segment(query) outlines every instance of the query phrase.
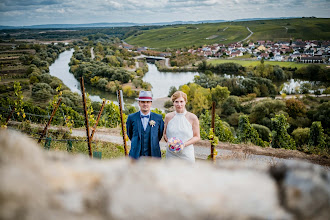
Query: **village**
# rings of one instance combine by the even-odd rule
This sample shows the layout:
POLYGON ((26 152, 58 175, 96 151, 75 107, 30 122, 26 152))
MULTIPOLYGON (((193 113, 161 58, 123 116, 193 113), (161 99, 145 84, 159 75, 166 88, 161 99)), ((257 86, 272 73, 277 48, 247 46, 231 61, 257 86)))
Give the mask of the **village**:
MULTIPOLYGON (((245 43, 232 43, 227 45, 223 44, 206 45, 193 50, 194 48, 177 50, 176 55, 187 52, 196 55, 211 58, 240 58, 246 60, 259 60, 263 59, 271 61, 296 62, 307 63, 322 63, 326 64, 330 62, 330 41, 305 41, 298 39, 294 41, 290 40, 290 42, 284 41, 272 42, 274 41, 261 41, 245 43)), ((138 53, 145 53, 151 50, 147 47, 138 47, 140 48, 135 48, 138 53)), ((170 52, 159 52, 156 56, 164 57, 168 57, 172 55, 170 52)), ((133 50, 134 46, 125 43, 121 46, 129 50, 133 50)))

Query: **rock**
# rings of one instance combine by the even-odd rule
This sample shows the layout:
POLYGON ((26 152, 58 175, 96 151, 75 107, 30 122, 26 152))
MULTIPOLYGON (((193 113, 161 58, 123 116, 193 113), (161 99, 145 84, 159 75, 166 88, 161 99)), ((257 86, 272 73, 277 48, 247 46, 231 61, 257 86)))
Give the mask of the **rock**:
POLYGON ((180 161, 160 161, 156 159, 145 158, 135 162, 127 158, 122 158, 114 160, 92 160, 82 155, 71 155, 65 152, 49 152, 42 149, 32 140, 19 133, 2 130, 0 134, 0 144, 1 148, 0 161, 0 219, 10 220, 17 219, 35 220, 54 219, 82 220, 87 219, 225 219, 295 219, 299 217, 303 219, 314 218, 325 219, 329 212, 328 207, 330 195, 329 186, 329 172, 315 165, 297 161, 272 168, 268 165, 256 166, 248 162, 219 161, 216 165, 201 161, 193 165, 180 161))

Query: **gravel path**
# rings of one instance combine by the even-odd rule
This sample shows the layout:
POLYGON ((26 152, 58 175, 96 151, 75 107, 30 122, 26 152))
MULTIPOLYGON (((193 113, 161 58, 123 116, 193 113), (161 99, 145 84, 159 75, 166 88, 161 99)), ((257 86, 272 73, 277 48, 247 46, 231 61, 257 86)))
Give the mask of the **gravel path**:
MULTIPOLYGON (((222 149, 221 144, 216 147, 218 152, 217 159, 227 159, 248 160, 252 160, 258 163, 269 163, 273 164, 282 161, 287 161, 291 159, 278 158, 273 156, 257 155, 252 154, 247 152, 241 152, 237 150, 222 149)), ((199 141, 194 146, 196 159, 202 160, 206 160, 208 156, 211 152, 210 151, 210 145, 208 141, 199 141)), ((95 133, 94 140, 106 141, 118 144, 123 144, 123 139, 119 134, 109 133, 104 132, 100 131, 95 133)), ((86 136, 86 130, 73 130, 72 135, 75 136, 82 137, 86 136)), ((160 143, 161 150, 166 150, 166 142, 162 139, 160 143)), ((128 146, 130 146, 130 141, 127 142, 128 146)))
MULTIPOLYGON (((328 169, 330 169, 330 159, 322 156, 306 154, 300 151, 295 150, 277 149, 269 147, 264 148, 249 144, 236 144, 221 142, 215 147, 218 153, 217 160, 248 160, 256 164, 264 163, 271 164, 275 164, 279 162, 284 162, 289 161, 294 158, 311 162, 315 164, 322 165, 328 169)), ((119 128, 98 128, 94 136, 93 140, 96 140, 110 142, 122 145, 123 143, 119 128)), ((205 160, 210 154, 210 143, 206 140, 200 140, 194 145, 195 153, 196 160, 205 160)), ((86 137, 86 130, 83 128, 77 128, 72 130, 72 136, 81 137, 86 137)), ((21 122, 9 121, 8 125, 8 129, 12 129, 16 130, 16 126, 21 122)), ((166 142, 161 139, 160 145, 162 150, 166 150, 166 142)), ((66 130, 67 128, 54 126, 50 126, 49 129, 55 130, 59 129, 66 130)), ((32 127, 44 128, 44 125, 38 124, 31 124, 32 127)), ((130 140, 127 145, 130 146, 130 140)))

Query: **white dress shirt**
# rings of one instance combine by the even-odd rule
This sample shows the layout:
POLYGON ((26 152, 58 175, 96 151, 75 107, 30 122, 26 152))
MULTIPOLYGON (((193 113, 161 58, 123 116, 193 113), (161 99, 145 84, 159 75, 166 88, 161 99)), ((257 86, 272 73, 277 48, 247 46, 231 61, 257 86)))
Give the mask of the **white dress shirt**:
POLYGON ((144 130, 146 130, 150 117, 150 111, 149 113, 145 115, 141 112, 140 113, 141 120, 144 130), (147 117, 142 117, 144 116, 149 116, 147 117))

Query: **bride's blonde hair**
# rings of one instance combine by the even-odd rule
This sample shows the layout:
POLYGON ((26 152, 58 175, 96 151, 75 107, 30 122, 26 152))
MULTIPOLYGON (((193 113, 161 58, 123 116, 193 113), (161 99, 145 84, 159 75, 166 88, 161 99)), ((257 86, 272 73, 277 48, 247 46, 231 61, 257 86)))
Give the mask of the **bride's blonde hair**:
POLYGON ((176 91, 171 97, 172 102, 174 102, 177 98, 182 97, 184 97, 182 98, 186 101, 184 102, 187 102, 187 97, 186 93, 185 93, 181 91, 176 91))

